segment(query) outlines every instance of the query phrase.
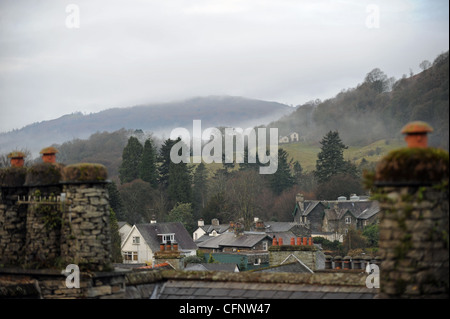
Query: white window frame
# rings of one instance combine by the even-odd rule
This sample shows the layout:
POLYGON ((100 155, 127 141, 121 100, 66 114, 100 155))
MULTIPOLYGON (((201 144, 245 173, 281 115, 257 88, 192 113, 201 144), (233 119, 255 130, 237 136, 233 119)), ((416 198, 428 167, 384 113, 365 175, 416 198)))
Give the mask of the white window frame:
POLYGON ((136 251, 124 251, 123 254, 123 259, 125 263, 130 263, 139 261, 138 260, 138 252, 136 251))
POLYGON ((160 234, 161 238, 161 242, 164 244, 167 244, 168 241, 173 242, 174 242, 175 238, 175 234, 173 233, 169 233, 165 234, 160 234))
POLYGON ((133 244, 135 245, 139 245, 140 243, 140 237, 138 236, 133 236, 132 241, 133 244))
POLYGON ((345 219, 345 223, 347 224, 351 224, 351 217, 350 216, 346 216, 345 219))

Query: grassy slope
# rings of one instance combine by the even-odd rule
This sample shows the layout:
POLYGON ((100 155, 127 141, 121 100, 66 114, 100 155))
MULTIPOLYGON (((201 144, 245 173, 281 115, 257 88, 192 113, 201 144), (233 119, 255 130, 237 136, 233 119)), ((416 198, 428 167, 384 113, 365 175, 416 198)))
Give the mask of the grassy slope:
MULTIPOLYGON (((389 140, 387 143, 386 140, 380 140, 366 146, 349 146, 344 152, 344 160, 350 160, 352 163, 359 164, 363 157, 369 162, 377 162, 390 151, 399 148, 406 146, 404 142, 400 140, 389 140)), ((310 145, 304 142, 297 142, 299 143, 280 144, 279 146, 287 151, 291 159, 299 161, 305 171, 314 171, 317 159, 317 155, 320 151, 320 144, 310 145)), ((222 168, 222 164, 217 163, 205 164, 210 173, 209 176, 212 176, 217 169, 222 168)), ((195 166, 198 164, 190 164, 190 166, 195 166)))
MULTIPOLYGON (((366 146, 361 147, 351 146, 344 151, 344 159, 349 160, 354 163, 359 164, 363 157, 369 162, 377 162, 391 150, 405 146, 404 142, 396 140, 389 140, 387 143, 386 140, 380 140, 366 146)), ((311 171, 315 169, 317 155, 320 151, 320 145, 309 145, 303 142, 297 142, 299 143, 281 144, 280 147, 286 150, 293 159, 299 161, 305 171, 311 171)))

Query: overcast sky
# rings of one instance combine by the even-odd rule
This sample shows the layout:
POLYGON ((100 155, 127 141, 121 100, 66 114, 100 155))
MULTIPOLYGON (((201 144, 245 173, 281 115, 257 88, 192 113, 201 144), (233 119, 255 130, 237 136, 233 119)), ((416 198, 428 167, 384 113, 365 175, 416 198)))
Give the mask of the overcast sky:
POLYGON ((53 0, 33 1, 0 0, 0 133, 32 123, 56 118, 65 114, 80 111, 85 113, 96 112, 113 107, 123 107, 158 102, 167 102, 197 96, 220 95, 234 95, 296 105, 318 98, 323 99, 332 98, 342 89, 356 87, 371 70, 378 67, 390 77, 400 78, 404 74, 420 72, 419 64, 424 60, 432 61, 449 47, 449 4, 447 0, 429 0, 425 1, 403 0, 370 1, 352 0, 333 1, 317 0, 144 0, 72 1, 53 0))

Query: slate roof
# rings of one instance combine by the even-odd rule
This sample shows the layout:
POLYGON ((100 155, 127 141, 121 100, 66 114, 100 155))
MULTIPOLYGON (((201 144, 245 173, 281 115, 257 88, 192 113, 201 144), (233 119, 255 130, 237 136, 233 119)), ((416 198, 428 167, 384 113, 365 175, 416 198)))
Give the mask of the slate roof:
POLYGON ((236 264, 228 263, 222 264, 224 263, 199 263, 195 264, 188 264, 185 268, 184 270, 189 271, 220 271, 235 272, 237 266, 236 264))
POLYGON ((208 234, 212 232, 214 230, 219 234, 220 234, 227 231, 229 229, 230 225, 228 224, 214 225, 210 225, 210 224, 208 225, 200 226, 201 230, 202 229, 208 234))
POLYGON ((273 239, 264 232, 255 232, 251 233, 249 232, 245 232, 240 235, 236 235, 230 232, 228 233, 224 233, 219 236, 213 237, 197 244, 199 248, 218 249, 225 247, 234 247, 251 248, 262 240, 266 238, 270 240, 273 239))
POLYGON ((160 247, 160 241, 157 234, 162 234, 175 233, 175 240, 178 244, 180 250, 196 250, 197 246, 181 222, 168 222, 166 223, 157 223, 137 224, 135 225, 138 230, 143 237, 146 242, 150 247, 154 251, 159 251, 160 247))
POLYGON ((162 275, 167 281, 154 297, 160 299, 372 299, 377 296, 378 290, 366 288, 365 281, 367 274, 359 272, 335 273, 319 273, 309 274, 281 273, 241 272, 237 273, 221 272, 196 272, 196 276, 189 272, 167 272, 162 275))

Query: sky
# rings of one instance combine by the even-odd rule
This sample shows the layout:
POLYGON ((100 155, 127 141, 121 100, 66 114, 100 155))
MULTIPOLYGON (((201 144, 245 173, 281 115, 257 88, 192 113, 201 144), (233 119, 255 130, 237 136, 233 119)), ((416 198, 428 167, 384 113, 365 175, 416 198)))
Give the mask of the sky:
POLYGON ((364 81, 365 75, 375 68, 381 69, 387 76, 399 79, 405 74, 421 72, 419 65, 424 59, 432 62, 439 54, 449 50, 449 2, 445 0, 340 0, 104 0, 33 0, 0 0, 0 132, 6 132, 36 122, 53 119, 72 112, 94 113, 108 108, 176 101, 198 96, 227 95, 274 101, 295 106, 317 99, 325 100, 333 97, 343 89, 353 88, 364 81))

